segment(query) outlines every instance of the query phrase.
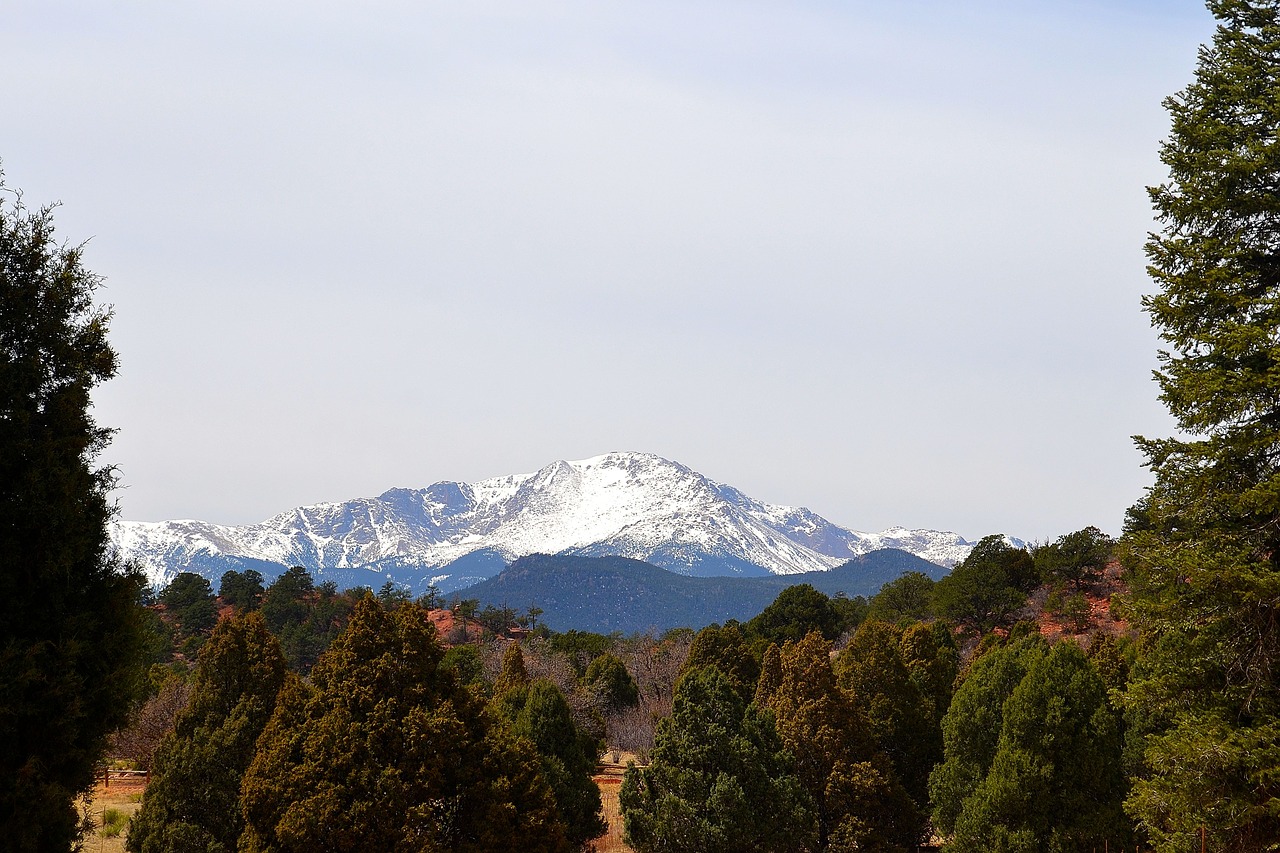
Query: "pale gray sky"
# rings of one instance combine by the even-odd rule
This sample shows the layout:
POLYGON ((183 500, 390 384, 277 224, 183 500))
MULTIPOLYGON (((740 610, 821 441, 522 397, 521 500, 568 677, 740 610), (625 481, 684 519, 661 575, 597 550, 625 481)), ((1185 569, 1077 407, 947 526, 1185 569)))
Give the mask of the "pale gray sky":
POLYGON ((512 473, 619 449, 657 452, 769 502, 804 505, 840 524, 869 531, 895 524, 1043 539, 1093 523, 1114 533, 1149 479, 1128 436, 1171 431, 1150 377, 1157 341, 1138 305, 1147 282, 1141 245, 1152 224, 1144 186, 1163 179, 1157 148, 1168 127, 1160 100, 1188 83, 1213 20, 1194 0, 811 2, 212 2, 9 2, 5 12, 7 85, 0 114, 0 153, 8 181, 32 203, 60 199, 59 233, 75 242, 89 237, 88 265, 106 276, 122 373, 97 395, 100 420, 121 430, 104 459, 120 467, 122 517, 248 523, 301 504, 512 473))

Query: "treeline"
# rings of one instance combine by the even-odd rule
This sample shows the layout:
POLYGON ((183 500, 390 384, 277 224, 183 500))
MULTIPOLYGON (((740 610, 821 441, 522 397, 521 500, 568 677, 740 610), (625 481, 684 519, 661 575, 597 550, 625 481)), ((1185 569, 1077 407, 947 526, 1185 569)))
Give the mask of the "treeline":
POLYGON ((597 740, 574 723, 564 697, 548 680, 529 680, 514 656, 488 701, 445 664, 446 653, 421 608, 405 602, 389 610, 368 592, 352 608, 347 625, 320 656, 306 679, 289 670, 281 646, 259 611, 221 619, 200 651, 188 702, 154 756, 153 781, 130 828, 126 847, 139 853, 187 850, 299 851, 321 849, 354 850, 569 851, 600 832, 599 795, 590 778, 598 748, 597 740))
POLYGON ((396 585, 339 592, 295 567, 267 587, 255 572, 226 572, 217 591, 198 575, 181 575, 154 596, 154 692, 116 742, 118 754, 153 768, 154 780, 129 835, 130 850, 146 853, 191 849, 298 850, 347 838, 354 849, 388 849, 426 839, 439 850, 579 849, 602 831, 599 792, 590 777, 600 755, 633 760, 620 795, 628 838, 636 850, 909 850, 941 832, 952 850, 1086 849, 1092 843, 1124 844, 1134 837, 1124 817, 1123 718, 1113 700, 1130 665, 1110 637, 1092 637, 1087 655, 1073 642, 1049 647, 1032 623, 1015 621, 1033 583, 1086 589, 1108 560, 1111 542, 1091 528, 1025 552, 990 536, 943 582, 904 574, 870 599, 827 596, 805 584, 788 587, 754 619, 654 636, 551 631, 537 624, 538 608, 516 611, 428 594, 414 601, 396 585), (430 622, 438 606, 449 605, 445 635, 430 622))
POLYGON ((1050 646, 1030 622, 1017 623, 1010 632, 988 632, 970 659, 962 661, 951 626, 941 621, 892 623, 869 617, 838 648, 818 630, 780 645, 771 642, 759 658, 752 625, 708 628, 698 634, 674 691, 673 714, 659 723, 650 765, 630 768, 620 794, 629 842, 639 851, 907 851, 942 835, 947 851, 1083 851, 1106 846, 1116 851, 1134 843, 1134 830, 1121 808, 1126 792, 1123 715, 1117 701, 1128 671, 1127 658, 1107 634, 1094 637, 1087 652, 1070 640, 1050 646))

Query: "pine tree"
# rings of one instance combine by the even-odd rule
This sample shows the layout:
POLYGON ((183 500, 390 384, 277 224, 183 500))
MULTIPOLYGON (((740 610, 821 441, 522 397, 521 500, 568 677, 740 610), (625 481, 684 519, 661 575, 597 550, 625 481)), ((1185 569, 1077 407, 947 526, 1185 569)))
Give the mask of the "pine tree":
POLYGON ((526 851, 558 853, 569 850, 555 804, 531 746, 512 737, 506 727, 489 725, 479 700, 440 665, 444 654, 421 610, 409 604, 388 613, 370 593, 356 605, 346 630, 329 647, 312 670, 310 686, 294 679, 282 691, 242 785, 241 804, 247 825, 238 845, 242 853, 300 853, 304 851, 427 850, 484 853, 526 851))
POLYGON ((1034 560, 1027 551, 1011 546, 1002 535, 994 534, 982 538, 965 559, 935 585, 933 592, 933 613, 956 623, 972 623, 983 629, 1008 623, 1014 612, 1025 603, 1026 594, 1037 582, 1034 560))
POLYGON ((744 708, 737 684, 712 664, 686 672, 676 686, 672 716, 660 721, 649 767, 629 767, 619 796, 629 844, 641 853, 761 853, 801 853, 813 841, 813 815, 769 714, 752 705, 744 708))
POLYGON ((116 356, 106 339, 109 313, 92 305, 100 279, 84 267, 80 248, 56 242, 51 208, 28 210, 0 176, 0 560, 0 835, 9 851, 67 850, 80 833, 73 800, 92 785, 94 766, 103 754, 108 733, 121 726, 140 687, 143 628, 137 604, 143 585, 139 574, 123 571, 108 551, 107 523, 112 513, 107 496, 114 480, 112 469, 93 467, 112 432, 96 423, 90 409, 90 391, 116 373, 116 356))
POLYGON ((234 851, 243 828, 239 805, 240 782, 254 755, 255 744, 275 708, 277 694, 285 681, 286 665, 278 643, 259 614, 255 612, 219 622, 201 651, 193 680, 190 704, 177 717, 175 729, 160 746, 143 804, 131 823, 126 847, 136 853, 178 853, 195 848, 210 851, 234 851))
POLYGON ((923 836, 924 816, 903 787, 888 757, 882 752, 856 699, 838 688, 830 659, 830 645, 815 631, 798 643, 788 642, 778 656, 778 674, 772 673, 772 662, 762 675, 757 694, 767 697, 782 742, 795 757, 797 775, 813 803, 818 825, 818 850, 897 850, 915 846, 923 836))
POLYGON ((721 627, 713 625, 700 630, 694 639, 682 669, 682 674, 702 667, 713 666, 729 679, 744 705, 751 702, 759 676, 759 663, 738 628, 732 625, 721 627))
POLYGON ((1133 586, 1133 614, 1143 652, 1127 689, 1129 712, 1142 727, 1144 764, 1127 806, 1159 850, 1185 849, 1205 825, 1213 850, 1264 850, 1280 831, 1280 596, 1280 251, 1280 13, 1273 0, 1209 0, 1209 9, 1219 21, 1211 43, 1201 49, 1194 82, 1164 103, 1172 118, 1171 134, 1160 149, 1170 179, 1149 191, 1162 228, 1147 244, 1150 274, 1161 290, 1143 302, 1169 351, 1160 353, 1160 395, 1186 438, 1138 439, 1156 481, 1133 511, 1121 547, 1133 586))
POLYGON ((878 747, 887 755, 903 785, 921 810, 927 807, 929 773, 942 756, 942 737, 940 727, 933 715, 933 700, 922 693, 903 659, 900 647, 900 634, 894 626, 873 619, 862 624, 833 663, 839 686, 850 693, 868 720, 870 731, 878 747))
POLYGON ((754 698, 755 703, 761 707, 767 707, 781 684, 782 676, 781 651, 777 644, 771 643, 767 648, 764 654, 761 666, 761 673, 758 681, 754 698))
POLYGON ((600 705, 608 712, 615 712, 638 705, 640 700, 638 686, 623 662, 611 652, 606 652, 593 660, 586 670, 584 680, 600 705))
POLYGON ((842 630, 843 620, 830 599, 809 584, 797 584, 784 589, 769 606, 746 624, 747 633, 770 642, 782 643, 788 640, 799 641, 813 630, 818 630, 827 640, 834 640, 842 630))
POLYGON ((529 676, 525 665, 521 648, 518 643, 511 643, 503 653, 501 670, 494 683, 494 697, 500 697, 505 694, 527 688, 529 684, 529 676))
POLYGON ((1037 853, 1041 851, 1078 851, 1113 844, 1118 848, 1129 843, 1129 832, 1121 806, 1125 791, 1119 719, 1107 699, 1105 686, 1090 662, 1076 644, 1062 641, 1034 662, 1003 705, 1000 737, 987 774, 963 803, 955 825, 955 835, 947 849, 959 853, 1037 853))
POLYGON ((955 693, 947 713, 941 721, 944 749, 943 762, 937 765, 930 774, 929 785, 934 827, 947 835, 953 831, 964 804, 986 777, 994 760, 1003 723, 1004 705, 1031 667, 1046 651, 1044 641, 1038 636, 991 650, 973 663, 964 681, 955 693))
POLYGON ((908 628, 903 634, 900 645, 903 661, 916 685, 929 701, 931 715, 935 726, 939 726, 949 707, 959 670, 959 652, 949 624, 939 621, 928 623, 918 622, 908 628))
POLYGON ((599 741, 575 724, 565 696, 554 683, 546 679, 538 679, 530 683, 513 687, 495 697, 492 707, 496 713, 506 718, 514 735, 531 743, 541 759, 542 773, 550 787, 569 843, 577 848, 604 833, 607 827, 601 815, 602 804, 600 790, 592 778, 599 752, 599 741))

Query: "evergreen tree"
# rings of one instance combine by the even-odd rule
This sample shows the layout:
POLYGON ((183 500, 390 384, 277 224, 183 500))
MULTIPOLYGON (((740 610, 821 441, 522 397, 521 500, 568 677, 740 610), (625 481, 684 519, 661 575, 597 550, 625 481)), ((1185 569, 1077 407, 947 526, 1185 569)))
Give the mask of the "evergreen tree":
POLYGON ((903 785, 921 810, 927 806, 929 773, 942 756, 942 732, 933 715, 933 700, 922 693, 904 662, 900 647, 900 635, 894 626, 874 619, 862 624, 834 662, 835 674, 841 688, 849 692, 866 717, 875 743, 887 755, 903 785))
POLYGON ((834 640, 841 632, 844 621, 829 598, 809 584, 797 584, 784 589, 769 606, 746 624, 747 633, 767 641, 781 644, 788 640, 798 641, 814 630, 818 631, 828 640, 834 640))
POLYGON ((871 600, 866 617, 889 622, 914 621, 932 617, 935 581, 923 572, 913 571, 904 573, 895 580, 885 583, 871 600))
POLYGON ((1185 438, 1139 439, 1156 482, 1133 510, 1122 545, 1133 588, 1132 610, 1143 652, 1127 689, 1130 712, 1143 728, 1145 764, 1127 805, 1159 850, 1186 849, 1205 825, 1213 850, 1262 850, 1280 837, 1280 620, 1280 254, 1280 149, 1276 144, 1280 114, 1280 8, 1270 0, 1210 0, 1208 7, 1219 22, 1210 44, 1201 49, 1194 81, 1166 103, 1173 127, 1160 152, 1170 179, 1149 191, 1162 228, 1147 244, 1150 274, 1161 290, 1143 301, 1166 346, 1157 375, 1163 400, 1185 438))
POLYGON ((973 793, 989 772, 996 753, 999 736, 1002 729, 1005 703, 1031 667, 1045 652, 1045 643, 1038 635, 1016 643, 993 649, 975 661, 954 696, 942 723, 944 758, 930 773, 929 785, 934 827, 945 834, 953 832, 964 803, 973 793))
POLYGON ((529 678, 519 643, 512 642, 504 651, 501 670, 494 683, 494 694, 498 697, 529 687, 529 678))
POLYGON ((934 587, 933 608, 937 615, 951 621, 972 623, 983 629, 1008 623, 1014 611, 1023 605, 1027 594, 1038 582, 1034 560, 1028 552, 1007 543, 1003 536, 996 534, 982 538, 968 556, 934 587))
POLYGON ((214 593, 210 582, 202 576, 191 572, 180 572, 173 579, 158 595, 159 602, 179 625, 179 632, 182 637, 189 637, 212 630, 217 618, 214 593))
POLYGON ((483 691, 488 689, 483 677, 484 671, 483 655, 474 645, 465 644, 451 647, 447 650, 441 664, 442 668, 452 671, 460 684, 469 687, 473 686, 483 691))
POLYGON ((640 699, 638 686, 623 662, 611 652, 607 652, 591 662, 586 671, 585 678, 586 684, 606 712, 613 712, 638 705, 640 699))
POLYGON ((744 708, 737 685, 713 665, 688 671, 677 684, 671 716, 660 721, 649 767, 629 767, 619 796, 629 844, 641 853, 761 853, 800 853, 813 841, 813 815, 768 713, 753 705, 744 708))
POLYGON ((1063 641, 1034 661, 1003 706, 1000 734, 989 771, 961 807, 949 851, 957 853, 1038 853, 1042 851, 1078 851, 1113 844, 1128 844, 1129 833, 1121 806, 1125 791, 1118 717, 1108 701, 1104 685, 1078 645, 1063 641))
POLYGON ((92 785, 94 766, 104 752, 107 735, 124 723, 133 697, 143 683, 140 668, 142 629, 137 604, 143 585, 140 574, 122 570, 108 551, 107 523, 112 513, 107 496, 114 480, 110 467, 93 467, 112 432, 96 423, 90 409, 90 391, 116 373, 116 356, 106 339, 109 313, 92 305, 100 279, 82 265, 81 249, 56 241, 51 208, 28 210, 0 176, 0 558, 4 561, 0 576, 0 834, 7 849, 17 851, 67 851, 80 833, 73 800, 92 785))
POLYGON ((917 623, 909 627, 903 634, 900 645, 903 660, 913 680, 924 696, 929 700, 931 716, 937 726, 948 710, 959 671, 959 652, 949 624, 939 621, 929 623, 917 623))
POLYGON ((1094 581, 1101 575, 1114 550, 1114 541, 1096 527, 1091 526, 1060 537, 1055 542, 1036 548, 1033 554, 1036 571, 1045 582, 1071 583, 1077 586, 1094 581))
POLYGON ((729 679, 744 705, 752 700, 759 675, 759 663, 738 628, 732 624, 721 627, 713 625, 700 630, 695 637, 681 671, 683 673, 709 666, 714 666, 729 679))
POLYGON ((775 680, 770 663, 758 686, 758 695, 768 696, 768 707, 775 715, 777 729, 784 745, 795 755, 797 776, 814 804, 818 831, 817 850, 897 850, 915 846, 924 836, 924 815, 904 789, 888 757, 879 749, 868 721, 853 697, 838 689, 830 660, 830 645, 815 631, 798 643, 787 643, 780 652, 776 684, 767 684, 775 680))
POLYGON ((262 574, 254 569, 247 569, 243 572, 229 570, 222 575, 220 580, 219 595, 225 603, 242 612, 257 609, 261 603, 261 598, 265 591, 262 574))
POLYGON ((771 643, 767 648, 763 657, 760 676, 754 696, 754 702, 763 708, 769 705, 775 693, 781 684, 782 678, 781 651, 777 644, 771 643))
POLYGON ((283 690, 242 785, 241 805, 247 825, 238 845, 242 853, 312 851, 420 850, 489 853, 497 851, 552 853, 569 850, 552 796, 541 774, 537 756, 526 742, 514 739, 506 726, 489 726, 479 700, 440 665, 444 654, 421 610, 408 604, 388 613, 370 593, 355 606, 348 626, 313 667, 310 686, 295 679, 283 690))
POLYGON ((260 614, 256 612, 221 621, 202 648, 193 681, 190 703, 177 717, 175 728, 160 746, 155 759, 152 778, 139 811, 131 822, 126 847, 136 853, 182 853, 194 849, 217 853, 234 851, 243 828, 239 805, 240 780, 253 757, 255 744, 271 715, 287 672, 283 654, 260 614))
POLYGON ((541 757, 542 773, 551 788, 567 839, 576 848, 604 833, 607 827, 601 815, 602 808, 600 790, 593 780, 600 744, 595 738, 575 724, 563 693, 550 680, 538 679, 531 683, 513 688, 495 698, 494 709, 511 724, 513 734, 530 742, 541 757))

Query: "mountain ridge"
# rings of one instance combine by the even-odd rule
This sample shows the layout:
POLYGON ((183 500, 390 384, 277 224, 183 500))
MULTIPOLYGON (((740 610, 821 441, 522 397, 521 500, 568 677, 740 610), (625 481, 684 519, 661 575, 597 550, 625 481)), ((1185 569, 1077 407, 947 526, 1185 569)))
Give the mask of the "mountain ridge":
POLYGON ((230 526, 192 520, 153 522, 116 521, 111 536, 121 558, 137 560, 154 583, 163 583, 179 571, 192 570, 208 575, 224 564, 228 568, 253 567, 269 576, 297 564, 321 575, 366 569, 365 585, 379 586, 383 577, 420 589, 432 582, 447 591, 493 575, 514 560, 534 553, 629 557, 682 574, 704 576, 799 573, 828 570, 852 558, 883 548, 898 548, 947 568, 962 559, 974 544, 955 533, 894 527, 878 533, 862 533, 835 524, 805 508, 768 504, 673 461, 647 453, 615 452, 577 461, 556 461, 532 473, 507 475, 470 483, 441 481, 421 489, 391 488, 378 496, 292 508, 254 525, 230 526))
POLYGON ((497 575, 455 593, 457 598, 474 599, 481 605, 526 607, 535 605, 541 610, 540 621, 553 630, 585 630, 599 633, 661 631, 677 627, 701 628, 713 622, 746 621, 761 613, 788 586, 804 583, 827 595, 873 596, 882 585, 910 571, 921 572, 938 581, 948 570, 899 549, 881 549, 850 560, 829 570, 784 575, 695 577, 678 575, 632 558, 534 554, 519 558, 497 575))

